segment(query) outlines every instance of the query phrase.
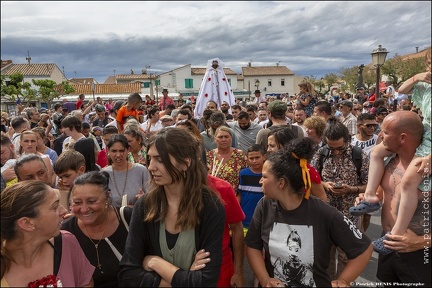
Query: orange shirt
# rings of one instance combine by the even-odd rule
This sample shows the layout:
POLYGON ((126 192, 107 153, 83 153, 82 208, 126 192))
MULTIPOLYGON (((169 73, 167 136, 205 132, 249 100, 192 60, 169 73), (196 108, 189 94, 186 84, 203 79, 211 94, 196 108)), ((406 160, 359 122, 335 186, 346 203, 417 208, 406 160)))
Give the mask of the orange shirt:
POLYGON ((119 123, 123 125, 128 117, 132 116, 139 120, 138 115, 138 111, 134 109, 132 110, 128 110, 125 105, 120 108, 117 113, 116 120, 119 123))

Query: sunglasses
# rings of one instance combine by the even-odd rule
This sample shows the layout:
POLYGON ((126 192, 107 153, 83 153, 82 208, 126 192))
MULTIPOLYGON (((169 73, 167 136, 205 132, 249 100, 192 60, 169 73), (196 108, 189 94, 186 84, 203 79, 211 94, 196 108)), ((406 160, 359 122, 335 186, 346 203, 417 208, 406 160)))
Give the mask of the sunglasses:
POLYGON ((378 124, 364 124, 362 125, 369 129, 374 129, 375 130, 378 126, 378 124))
POLYGON ((353 111, 358 111, 362 109, 359 108, 354 108, 353 111))

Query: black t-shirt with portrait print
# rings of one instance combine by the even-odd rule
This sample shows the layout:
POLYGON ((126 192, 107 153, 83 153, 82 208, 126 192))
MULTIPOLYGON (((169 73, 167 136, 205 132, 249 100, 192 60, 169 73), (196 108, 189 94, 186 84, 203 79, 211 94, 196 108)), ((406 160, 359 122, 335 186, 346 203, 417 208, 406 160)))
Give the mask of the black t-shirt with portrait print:
POLYGON ((330 258, 330 250, 333 244, 339 247, 346 253, 348 259, 354 259, 365 251, 372 241, 356 227, 352 222, 336 209, 314 196, 310 196, 308 200, 304 199, 298 208, 292 210, 284 210, 277 201, 263 197, 258 203, 245 239, 245 245, 257 250, 265 249, 265 266, 270 277, 278 278, 288 287, 304 286, 331 287, 331 281, 326 271, 330 258))

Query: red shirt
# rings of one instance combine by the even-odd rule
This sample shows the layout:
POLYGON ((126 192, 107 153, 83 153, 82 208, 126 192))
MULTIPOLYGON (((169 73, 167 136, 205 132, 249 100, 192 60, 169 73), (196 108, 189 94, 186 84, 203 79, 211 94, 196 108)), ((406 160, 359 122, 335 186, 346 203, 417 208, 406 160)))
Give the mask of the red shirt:
POLYGON ((80 98, 76 103, 76 108, 77 110, 81 108, 81 106, 83 103, 83 102, 80 98))
POLYGON ((235 192, 230 183, 226 181, 216 177, 208 175, 208 185, 212 188, 216 190, 222 198, 225 210, 226 216, 225 228, 223 233, 222 246, 222 261, 220 274, 218 282, 217 287, 230 287, 230 281, 234 273, 234 268, 232 252, 229 246, 230 242, 230 238, 229 231, 230 229, 228 225, 231 223, 241 222, 245 219, 245 215, 235 195, 235 192))

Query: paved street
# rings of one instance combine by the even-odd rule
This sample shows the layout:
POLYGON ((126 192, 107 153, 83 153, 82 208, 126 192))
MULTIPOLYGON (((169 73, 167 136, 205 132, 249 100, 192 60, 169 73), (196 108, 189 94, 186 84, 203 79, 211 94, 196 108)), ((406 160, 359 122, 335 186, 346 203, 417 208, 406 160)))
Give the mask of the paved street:
MULTIPOLYGON (((356 284, 351 286, 363 287, 367 286, 368 287, 377 286, 375 285, 370 285, 379 281, 376 277, 377 266, 378 258, 378 254, 374 251, 371 258, 369 263, 363 272, 356 280, 356 284)), ((381 227, 381 216, 372 216, 371 219, 370 224, 365 234, 372 240, 379 238, 382 230, 381 227)))

